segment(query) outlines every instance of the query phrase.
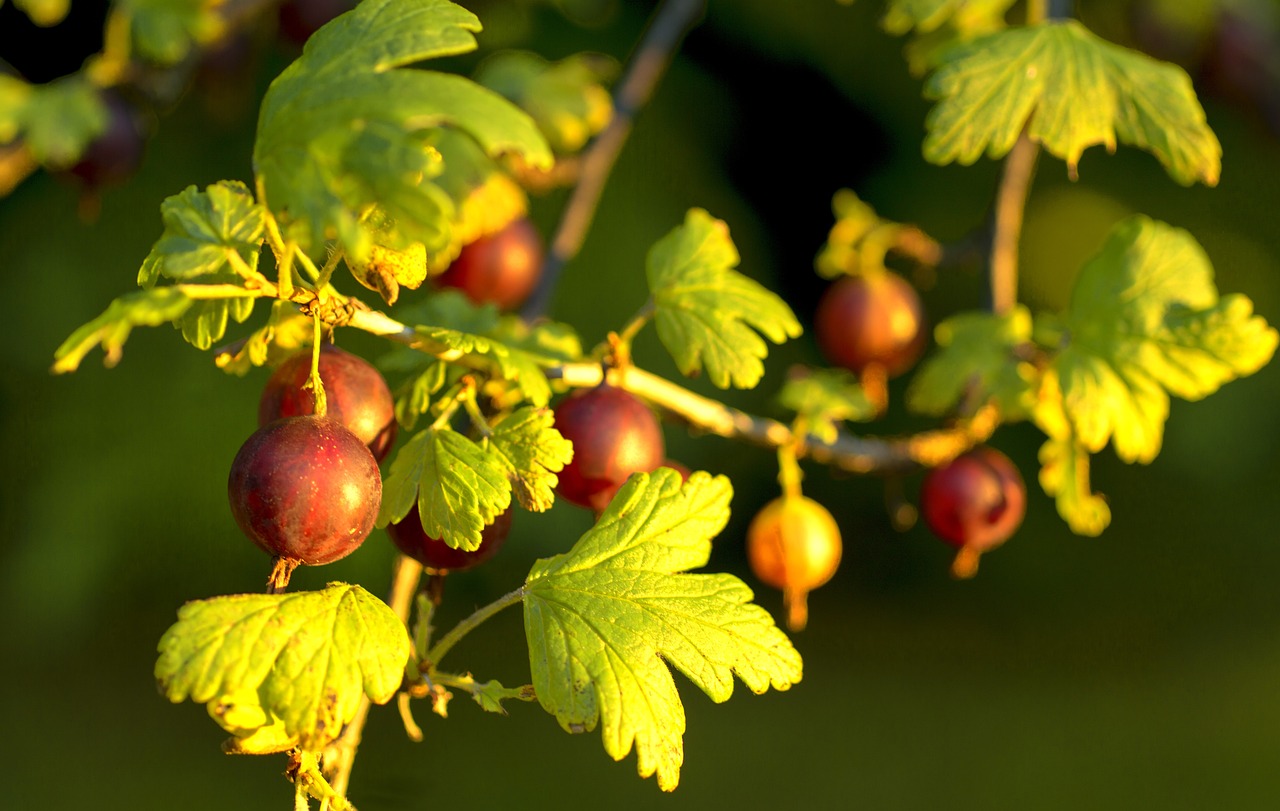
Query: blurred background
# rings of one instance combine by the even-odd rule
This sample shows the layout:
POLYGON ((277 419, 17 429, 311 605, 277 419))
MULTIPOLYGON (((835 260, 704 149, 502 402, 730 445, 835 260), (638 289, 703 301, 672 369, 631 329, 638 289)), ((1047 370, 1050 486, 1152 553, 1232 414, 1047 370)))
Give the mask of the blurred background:
MULTIPOLYGON (((844 533, 845 558, 837 578, 810 596, 811 625, 793 639, 806 660, 805 680, 786 694, 738 692, 718 707, 678 676, 689 719, 680 788, 670 797, 603 753, 597 733, 569 737, 536 705, 514 704, 504 719, 458 697, 447 720, 416 711, 427 740, 410 744, 393 710, 375 710, 356 764, 351 797, 360 809, 613 808, 1135 809, 1273 808, 1280 791, 1280 547, 1277 543, 1280 367, 1275 364, 1199 403, 1174 402, 1161 455, 1148 467, 1121 465, 1109 449, 1094 459, 1094 486, 1108 495, 1115 521, 1099 539, 1073 537, 1036 484, 1038 432, 1022 424, 1001 429, 993 443, 1014 458, 1030 485, 1026 524, 968 583, 949 578, 950 551, 922 526, 896 533, 885 511, 885 482, 807 467, 806 491, 833 509, 844 533)), ((0 499, 1 713, 6 808, 286 809, 292 800, 283 757, 235 758, 219 754, 223 734, 197 705, 168 706, 153 686, 154 646, 184 600, 260 589, 270 563, 234 526, 224 495, 229 463, 253 427, 265 370, 229 377, 167 328, 136 330, 115 370, 91 360, 74 376, 48 373, 58 343, 132 286, 137 268, 161 230, 158 203, 190 184, 247 179, 257 99, 294 53, 263 29, 248 68, 222 83, 201 83, 159 117, 137 176, 103 194, 96 218, 84 220, 76 186, 38 173, 0 201, 0 250, 9 336, 0 346, 0 428, 8 461, 0 499)), ((552 311, 593 343, 620 326, 643 300, 645 250, 697 205, 728 221, 746 273, 780 290, 807 322, 823 287, 812 262, 831 224, 831 193, 849 186, 887 218, 911 222, 948 241, 983 225, 1000 166, 936 168, 919 157, 926 105, 894 39, 878 28, 883 2, 713 0, 636 128, 609 184, 585 249, 565 274, 552 311)), ((1104 37, 1180 61, 1192 75, 1224 152, 1221 186, 1180 188, 1142 151, 1090 149, 1073 184, 1058 160, 1042 158, 1027 212, 1020 296, 1035 310, 1063 307, 1075 272, 1117 220, 1138 211, 1187 229, 1207 248, 1222 292, 1244 292, 1271 323, 1280 323, 1280 67, 1275 5, 1267 2, 1080 1, 1077 14, 1104 37)), ((519 45, 555 59, 587 49, 625 58, 654 6, 620 0, 468 3, 485 23, 481 54, 519 45)), ((586 512, 564 504, 544 516, 521 513, 502 556, 479 570, 450 577, 439 623, 445 627, 518 584, 534 559, 565 550, 591 523, 586 512)), ((717 542, 710 568, 750 578, 741 544, 748 519, 776 491, 773 454, 668 426, 669 456, 733 478, 735 517, 717 542)), ((10 3, 0 8, 0 56, 38 82, 72 71, 101 44, 101 6, 79 2, 62 27, 33 29, 10 3)), ((512 685, 530 679, 519 612, 510 610, 466 639, 449 664, 512 685)), ((322 569, 298 570, 300 588, 343 579, 385 594, 393 552, 379 530, 356 555, 322 569)), ((772 352, 763 386, 723 397, 751 412, 781 416, 771 401, 789 365, 822 363, 809 335, 772 352)), ((984 282, 977 268, 942 272, 923 297, 933 320, 984 304, 984 282)), ((893 434, 926 425, 901 414, 901 384, 894 382, 895 415, 867 430, 893 434)), ((547 235, 565 198, 562 193, 534 199, 532 217, 547 235)), ((642 366, 677 375, 650 335, 637 348, 642 366)), ((364 335, 340 335, 343 345, 375 359, 384 348, 364 335)), ((780 617, 781 596, 760 585, 756 599, 780 617)), ((470 72, 476 56, 443 65, 470 72)), ((902 483, 913 500, 918 475, 902 483)))

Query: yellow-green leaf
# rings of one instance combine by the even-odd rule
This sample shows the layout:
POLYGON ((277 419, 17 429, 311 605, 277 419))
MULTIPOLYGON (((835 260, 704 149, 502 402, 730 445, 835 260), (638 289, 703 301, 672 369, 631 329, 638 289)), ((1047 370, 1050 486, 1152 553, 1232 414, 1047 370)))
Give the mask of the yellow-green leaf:
POLYGON ((540 704, 569 732, 590 731, 600 724, 605 751, 618 761, 635 748, 640 776, 656 774, 660 789, 675 789, 683 759, 684 710, 669 668, 675 667, 717 703, 731 697, 735 674, 754 692, 786 688, 802 679, 802 659, 765 610, 751 603, 751 589, 729 574, 687 574, 686 570, 707 564, 712 539, 727 523, 731 487, 727 479, 696 471, 682 487, 680 473, 664 468, 650 474, 635 474, 619 492, 600 519, 568 553, 536 562, 525 585, 524 618, 535 691, 540 704))
POLYGON ((189 602, 180 609, 178 621, 161 638, 155 675, 166 698, 175 703, 187 700, 209 704, 216 721, 238 737, 248 738, 261 729, 269 730, 273 742, 295 737, 303 750, 319 751, 339 736, 343 726, 354 718, 362 694, 379 704, 388 701, 400 687, 412 647, 406 628, 389 607, 359 586, 332 582, 322 591, 275 594, 241 594, 189 602))
POLYGON ((1111 516, 1106 500, 1091 489, 1089 473, 1089 453, 1071 438, 1061 439, 1050 438, 1040 449, 1039 458, 1041 465, 1039 480, 1045 493, 1054 498, 1059 513, 1075 534, 1097 536, 1109 525, 1111 516))
POLYGON ((995 159, 1009 152, 1023 128, 1049 152, 1066 161, 1072 174, 1084 149, 1099 144, 1114 152, 1117 141, 1147 150, 1158 158, 1173 179, 1186 186, 1198 181, 1215 186, 1220 175, 1221 147, 1206 121, 1187 74, 1181 68, 1101 40, 1075 21, 1067 20, 999 31, 955 47, 926 84, 925 94, 939 103, 928 113, 924 155, 932 163, 973 163, 985 153, 995 159))
POLYGON ((924 363, 913 378, 907 393, 908 407, 920 413, 936 416, 948 415, 971 391, 980 403, 995 401, 1005 421, 1026 418, 1034 404, 1038 375, 1034 366, 1016 354, 1019 348, 1031 344, 1032 320, 1028 310, 1020 305, 1004 316, 981 312, 963 313, 941 322, 933 331, 939 350, 924 363))

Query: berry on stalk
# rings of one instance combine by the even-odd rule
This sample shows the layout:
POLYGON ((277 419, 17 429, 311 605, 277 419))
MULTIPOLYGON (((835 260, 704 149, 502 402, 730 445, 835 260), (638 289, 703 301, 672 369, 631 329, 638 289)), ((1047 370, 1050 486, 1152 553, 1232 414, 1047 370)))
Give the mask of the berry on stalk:
POLYGON ((273 588, 282 589, 297 564, 320 565, 339 560, 358 548, 372 529, 380 507, 382 484, 376 461, 362 441, 333 419, 300 415, 275 421, 253 433, 236 454, 228 481, 228 495, 233 516, 244 533, 278 562, 271 581, 273 588))
POLYGON ((511 528, 513 508, 509 508, 497 516, 493 522, 482 529, 480 547, 471 551, 451 547, 442 540, 428 535, 422 525, 416 504, 404 518, 387 526, 387 532, 399 550, 404 554, 420 562, 424 567, 437 573, 471 569, 493 557, 502 547, 511 528))
POLYGON ((894 377, 910 369, 922 354, 927 338, 923 306, 914 288, 899 275, 886 271, 875 275, 845 276, 834 282, 822 296, 815 313, 815 332, 821 351, 831 363, 861 375, 871 367, 880 367, 886 377, 894 377))
MULTIPOLYGON (((327 401, 327 416, 339 422, 368 446, 376 461, 380 463, 390 451, 397 432, 392 394, 380 373, 364 359, 325 343, 321 348, 318 366, 327 401)), ((311 375, 312 351, 308 350, 290 358, 274 372, 265 387, 259 403, 258 422, 262 426, 284 417, 309 415, 315 412, 315 394, 307 385, 311 375)))
POLYGON ((444 273, 436 278, 436 285, 460 289, 475 304, 493 303, 502 311, 514 310, 532 293, 541 274, 543 251, 541 237, 527 218, 519 218, 494 234, 480 238, 466 245, 444 273))
POLYGON ((1025 514, 1026 500, 1025 484, 1017 468, 1009 458, 999 451, 986 446, 980 446, 961 455, 946 465, 930 471, 924 478, 921 494, 921 514, 929 528, 948 544, 959 549, 952 570, 956 577, 967 578, 976 573, 980 555, 1004 543, 1019 527, 1025 514))
POLYGON ((758 512, 748 527, 747 542, 748 561, 756 577, 766 584, 782 590, 789 629, 793 631, 803 630, 807 623, 807 594, 830 580, 838 569, 842 553, 842 544, 839 528, 830 512, 817 502, 803 495, 789 495, 772 500, 758 512))
POLYGON ((555 428, 573 444, 573 459, 559 474, 557 492, 570 502, 602 512, 631 474, 638 472, 652 472, 664 463, 665 445, 660 424, 650 408, 628 391, 608 385, 601 385, 595 388, 579 391, 563 400, 555 409, 555 428))

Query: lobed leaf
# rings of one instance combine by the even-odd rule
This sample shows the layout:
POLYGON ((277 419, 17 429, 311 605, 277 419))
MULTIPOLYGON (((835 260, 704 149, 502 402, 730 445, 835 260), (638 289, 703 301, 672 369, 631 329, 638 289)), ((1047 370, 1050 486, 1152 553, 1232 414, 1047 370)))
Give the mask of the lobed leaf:
POLYGON ((889 0, 882 22, 884 29, 895 36, 914 32, 914 37, 905 49, 908 64, 913 75, 920 75, 944 62, 949 49, 955 45, 1004 28, 1006 13, 1016 0, 889 0))
POLYGON ((424 529, 429 536, 443 540, 449 547, 472 551, 480 547, 482 530, 510 505, 512 486, 507 477, 508 470, 503 457, 447 427, 432 427, 419 432, 398 452, 384 480, 382 507, 376 524, 381 527, 400 520, 416 505, 424 529))
POLYGON ((496 425, 489 439, 491 447, 501 456, 506 466, 515 496, 522 507, 528 510, 539 512, 549 509, 554 502, 554 489, 558 481, 557 473, 573 460, 573 445, 554 428, 554 415, 549 409, 525 407, 509 415, 496 425))
POLYGON ((1077 280, 1064 321, 1069 337, 1053 364, 1061 389, 1064 412, 1076 439, 1087 452, 1097 452, 1111 441, 1122 460, 1149 462, 1159 453, 1171 394, 1193 401, 1212 393, 1227 381, 1256 372, 1272 358, 1280 336, 1259 316, 1253 314, 1251 301, 1237 294, 1220 298, 1213 282, 1210 262, 1194 239, 1184 231, 1137 215, 1120 223, 1113 230, 1101 252, 1084 266, 1077 280))
POLYGON ((647 277, 656 310, 655 320, 659 337, 683 374, 692 376, 705 367, 711 382, 719 388, 753 388, 763 376, 763 362, 768 350, 760 333, 776 344, 801 335, 801 326, 788 305, 769 289, 733 269, 740 260, 725 223, 696 208, 689 211, 684 222, 652 246, 647 257, 647 277))
POLYGON ((445 0, 367 0, 319 30, 308 42, 302 55, 272 83, 263 101, 254 152, 255 173, 263 180, 273 210, 288 215, 291 233, 308 250, 317 250, 331 234, 337 238, 348 255, 363 260, 371 243, 359 220, 376 205, 395 225, 403 239, 423 243, 430 252, 446 244, 453 207, 448 195, 430 179, 440 173, 439 153, 423 141, 432 127, 453 126, 469 135, 489 156, 513 151, 537 166, 551 164, 548 146, 528 116, 496 94, 462 77, 406 67, 421 60, 466 52, 475 47, 473 33, 481 27, 473 14, 445 0))
POLYGON ((731 487, 727 479, 697 472, 683 486, 678 472, 662 468, 652 474, 634 474, 598 521, 568 553, 536 562, 524 587, 524 618, 535 691, 541 705, 569 732, 589 731, 600 723, 605 751, 617 761, 636 748, 640 776, 656 774, 660 789, 675 789, 683 759, 684 711, 669 668, 681 671, 715 702, 727 701, 732 692, 735 673, 753 692, 788 688, 802 678, 802 659, 765 610, 750 603, 753 594, 743 582, 728 574, 689 574, 684 571, 707 563, 711 540, 726 524, 731 487))
POLYGON ((173 65, 188 57, 195 47, 213 42, 222 36, 225 26, 223 18, 217 8, 222 4, 217 0, 119 0, 120 13, 129 20, 133 45, 141 56, 150 61, 163 65, 173 65))
POLYGON ((334 740, 354 717, 362 694, 379 704, 387 702, 399 689, 412 648, 405 626, 385 604, 359 586, 333 582, 321 591, 274 594, 242 594, 189 602, 179 610, 178 621, 161 637, 155 672, 161 690, 171 702, 192 701, 209 704, 216 721, 239 737, 248 738, 260 729, 270 730, 272 740, 294 737, 303 750, 317 752, 334 740))
POLYGON ((255 201, 252 194, 244 184, 232 181, 223 181, 207 186, 203 193, 193 185, 164 201, 160 207, 165 229, 146 259, 139 274, 139 285, 150 286, 162 275, 180 282, 221 273, 236 276, 234 268, 230 265, 229 254, 235 253, 250 267, 256 267, 265 229, 265 212, 255 201))
POLYGON ((114 300, 102 314, 73 332, 55 352, 54 374, 75 371, 89 351, 100 345, 105 353, 104 364, 110 368, 120 361, 124 344, 133 328, 139 326, 156 326, 181 318, 193 304, 192 300, 179 290, 172 288, 159 288, 131 293, 114 300))
POLYGON ((1038 376, 1035 366, 1018 356, 1018 349, 1031 343, 1032 321, 1029 311, 1020 305, 1004 316, 982 312, 963 313, 941 322, 933 331, 940 350, 924 363, 914 377, 907 393, 907 404, 913 411, 934 416, 942 416, 951 412, 969 395, 976 395, 979 402, 995 402, 1005 420, 1026 418, 1034 406, 1038 376))
POLYGON ((862 421, 876 418, 878 410, 852 373, 841 369, 822 369, 802 377, 788 380, 779 395, 779 402, 783 407, 796 412, 799 417, 809 424, 812 433, 824 442, 834 443, 838 435, 838 422, 843 420, 862 421))
POLYGON ((1207 123, 1188 76, 1182 69, 1099 39, 1076 21, 1066 20, 996 32, 956 47, 926 84, 925 96, 938 101, 926 119, 925 159, 938 164, 975 162, 984 152, 993 159, 1006 155, 1025 126, 1031 139, 1067 162, 1072 177, 1082 152, 1099 143, 1114 151, 1117 140, 1154 153, 1174 180, 1187 186, 1197 181, 1216 186, 1220 175, 1221 146, 1207 123))

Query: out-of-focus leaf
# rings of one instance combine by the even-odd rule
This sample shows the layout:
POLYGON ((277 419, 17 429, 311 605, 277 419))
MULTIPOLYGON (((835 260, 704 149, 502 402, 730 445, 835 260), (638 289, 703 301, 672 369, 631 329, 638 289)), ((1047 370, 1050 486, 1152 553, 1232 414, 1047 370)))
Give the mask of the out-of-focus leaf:
POLYGON ((927 117, 924 157, 935 164, 971 164, 985 153, 995 159, 1007 154, 1026 125, 1029 137, 1066 162, 1072 175, 1085 148, 1100 143, 1112 152, 1118 141, 1149 151, 1157 157, 1174 180, 1187 186, 1197 181, 1213 186, 1218 182, 1222 147, 1208 126, 1187 74, 1180 68, 1099 39, 1076 21, 1064 20, 1023 28, 1007 29, 972 40, 949 51, 945 63, 928 79, 925 95, 938 101, 927 117))
POLYGON ((1027 418, 1034 405, 1038 376, 1034 366, 1018 356, 1018 348, 1031 344, 1032 320, 1028 310, 1020 305, 1004 316, 981 312, 963 313, 945 320, 936 327, 934 334, 940 350, 928 359, 915 374, 907 393, 908 406, 919 413, 940 416, 951 413, 972 390, 980 403, 995 401, 1005 421, 1027 418))
POLYGON ((477 81, 511 100, 531 115, 555 151, 570 154, 581 149, 591 137, 603 130, 611 120, 613 111, 612 97, 602 84, 616 76, 618 65, 612 58, 597 54, 580 54, 552 63, 533 53, 510 51, 494 55, 483 63, 476 76, 477 81))

